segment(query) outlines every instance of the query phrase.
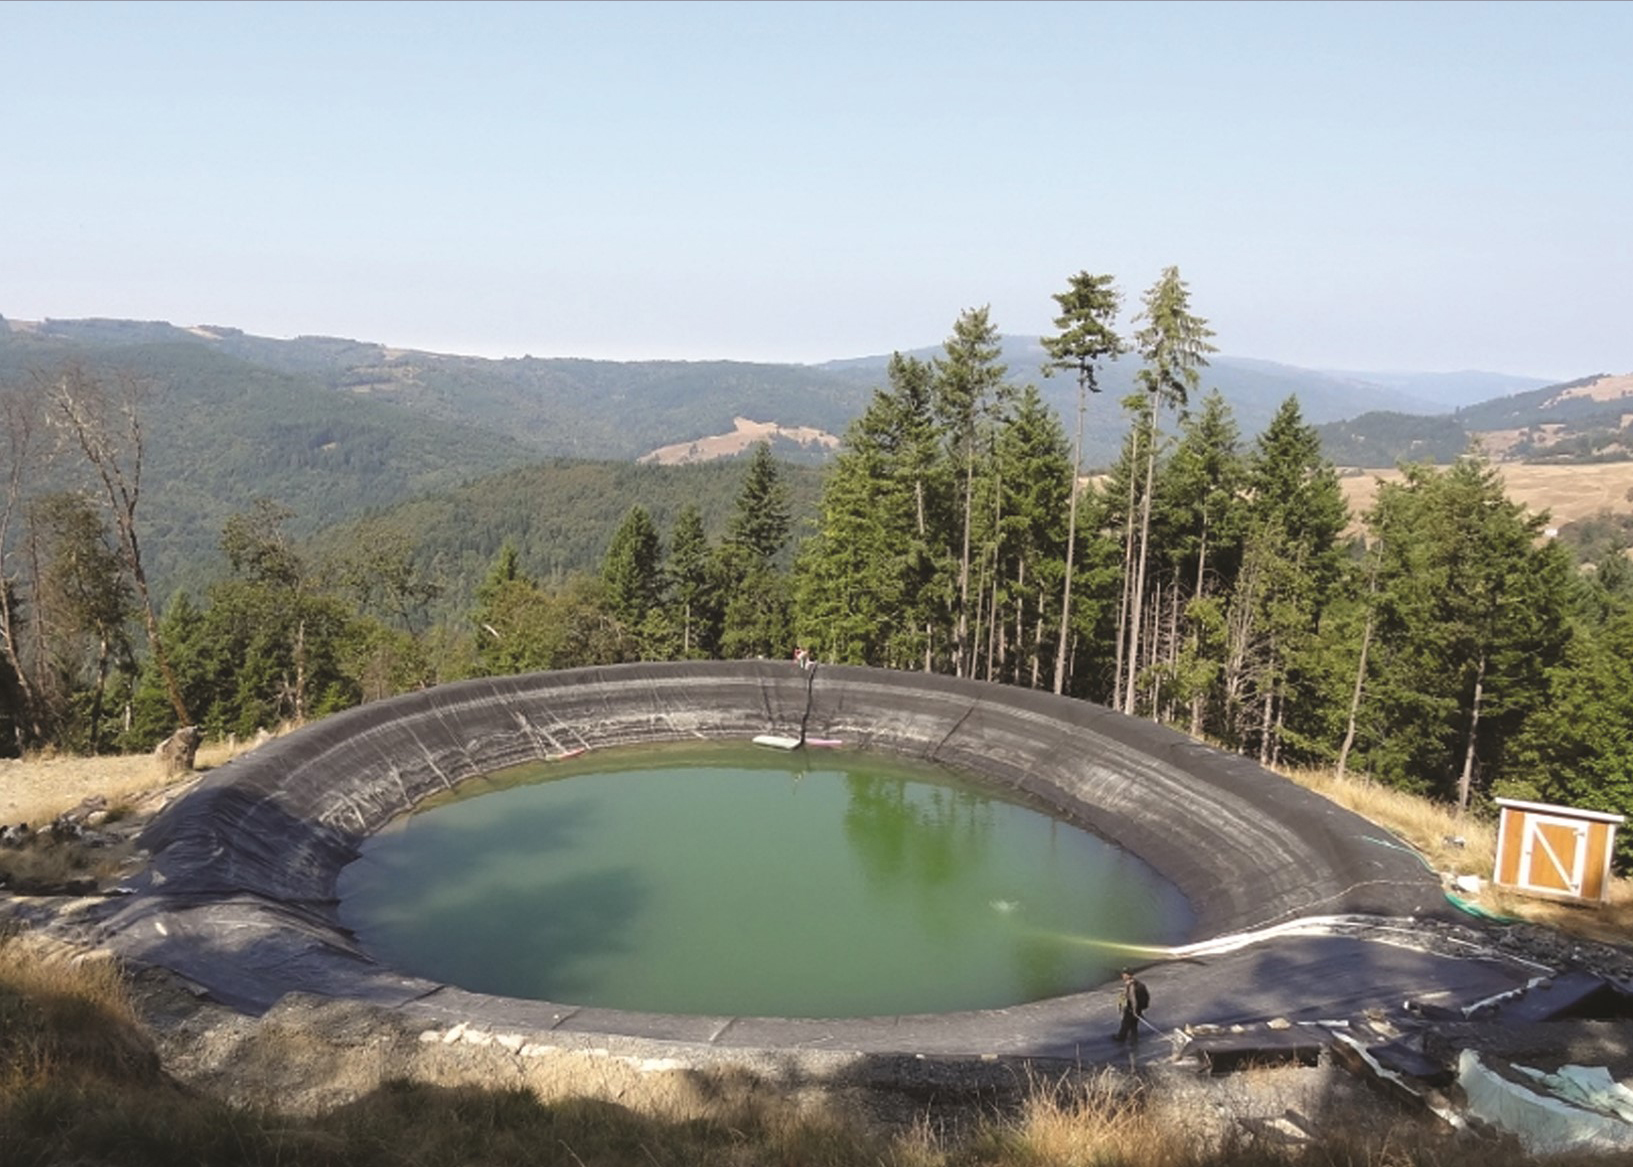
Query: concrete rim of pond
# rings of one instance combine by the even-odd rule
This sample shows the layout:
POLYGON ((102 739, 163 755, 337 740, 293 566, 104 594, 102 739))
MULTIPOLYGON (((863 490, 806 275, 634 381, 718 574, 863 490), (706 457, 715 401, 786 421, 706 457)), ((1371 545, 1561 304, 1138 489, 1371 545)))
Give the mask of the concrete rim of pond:
POLYGON ((1038 798, 1076 823, 1132 851, 1179 888, 1194 910, 1193 942, 1236 936, 1313 919, 1451 916, 1437 877, 1417 856, 1371 823, 1239 756, 1211 749, 1164 727, 1050 693, 942 676, 854 667, 751 661, 621 665, 458 682, 355 708, 268 743, 214 771, 155 820, 141 838, 152 857, 132 893, 101 921, 102 940, 127 959, 171 970, 236 1010, 263 1013, 288 993, 308 993, 412 1010, 429 1018, 514 1029, 735 1046, 981 1053, 1019 1026, 1042 1029, 1084 1013, 1083 994, 980 1014, 823 1020, 652 1015, 482 996, 384 968, 359 949, 337 920, 336 877, 366 837, 425 798, 478 775, 583 749, 694 739, 747 740, 761 734, 819 737, 946 764, 1038 798))

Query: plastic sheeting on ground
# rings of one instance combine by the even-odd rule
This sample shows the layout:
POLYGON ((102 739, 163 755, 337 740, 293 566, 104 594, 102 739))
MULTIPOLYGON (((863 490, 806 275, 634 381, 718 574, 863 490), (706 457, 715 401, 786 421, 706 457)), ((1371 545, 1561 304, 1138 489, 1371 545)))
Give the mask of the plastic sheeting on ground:
POLYGON ((1478 1052, 1464 1049, 1459 1056, 1458 1081, 1465 1094, 1467 1113, 1515 1135, 1530 1153, 1544 1154, 1575 1150, 1633 1150, 1633 1093, 1615 1081, 1604 1068, 1566 1066, 1554 1074, 1516 1065, 1514 1069, 1537 1083, 1537 1089, 1512 1081, 1485 1064, 1478 1052))

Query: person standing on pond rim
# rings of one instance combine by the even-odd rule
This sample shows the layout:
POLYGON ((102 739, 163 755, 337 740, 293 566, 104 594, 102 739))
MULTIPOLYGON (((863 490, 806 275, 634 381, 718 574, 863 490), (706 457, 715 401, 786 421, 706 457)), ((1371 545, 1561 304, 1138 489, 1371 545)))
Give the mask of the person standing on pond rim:
POLYGON ((1127 1041, 1131 1036, 1138 1041, 1138 1025, 1149 1005, 1149 993, 1147 987, 1128 970, 1121 971, 1122 989, 1119 999, 1121 1022, 1115 1039, 1120 1042, 1127 1041))

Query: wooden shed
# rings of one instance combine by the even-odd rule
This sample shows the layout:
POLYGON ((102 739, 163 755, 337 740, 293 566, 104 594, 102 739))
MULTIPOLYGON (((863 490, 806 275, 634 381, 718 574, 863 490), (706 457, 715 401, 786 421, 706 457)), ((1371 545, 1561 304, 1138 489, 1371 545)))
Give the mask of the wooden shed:
POLYGON ((1593 903, 1603 902, 1608 896, 1616 827, 1624 822, 1624 816, 1559 806, 1499 798, 1500 817, 1494 885, 1535 895, 1593 903))

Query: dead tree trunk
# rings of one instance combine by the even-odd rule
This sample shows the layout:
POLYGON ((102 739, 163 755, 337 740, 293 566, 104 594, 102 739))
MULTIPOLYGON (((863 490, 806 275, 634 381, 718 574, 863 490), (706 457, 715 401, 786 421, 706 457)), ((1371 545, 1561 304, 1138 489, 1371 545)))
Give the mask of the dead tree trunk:
POLYGON ((189 725, 191 720, 164 646, 140 550, 136 514, 140 498, 144 448, 140 412, 140 388, 132 378, 123 378, 121 400, 114 404, 102 384, 78 366, 71 366, 46 384, 46 393, 55 421, 69 431, 98 480, 117 533, 120 554, 137 590, 149 643, 179 725, 189 725), (117 410, 118 419, 109 416, 117 410))
POLYGON ((1470 720, 1463 765, 1458 784, 1458 813, 1466 811, 1469 801, 1477 749, 1478 731, 1482 708, 1484 680, 1488 663, 1486 651, 1482 650, 1477 663, 1470 720))

